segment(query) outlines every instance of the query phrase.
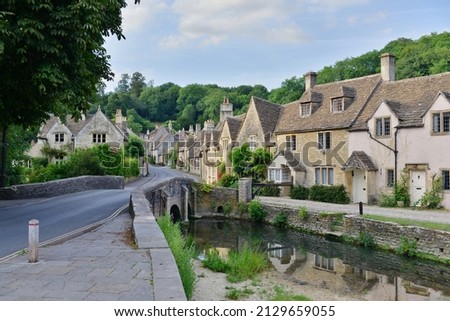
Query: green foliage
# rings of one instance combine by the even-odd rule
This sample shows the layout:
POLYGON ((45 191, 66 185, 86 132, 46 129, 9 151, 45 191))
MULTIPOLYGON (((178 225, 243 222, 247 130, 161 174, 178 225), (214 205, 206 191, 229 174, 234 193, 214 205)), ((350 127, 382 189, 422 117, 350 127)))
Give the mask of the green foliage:
POLYGON ((7 19, 2 18, 0 33, 1 45, 0 69, 2 73, 0 84, 2 91, 0 102, 1 125, 20 124, 24 125, 39 124, 52 113, 61 116, 80 113, 88 108, 88 101, 96 93, 96 85, 103 79, 110 80, 113 76, 108 60, 109 58, 104 47, 104 37, 114 35, 119 39, 123 38, 121 26, 122 18, 120 10, 126 6, 125 0, 102 0, 94 1, 80 0, 76 4, 58 1, 11 0, 6 2, 2 1, 1 10, 3 16, 7 15, 7 19))
POLYGON ((423 208, 434 209, 443 207, 442 206, 442 202, 444 198, 443 191, 443 184, 442 179, 443 178, 439 177, 435 179, 433 179, 432 188, 430 191, 426 191, 418 202, 418 206, 419 205, 423 208))
POLYGON ((380 199, 380 207, 395 207, 397 206, 397 202, 394 195, 382 193, 380 199))
POLYGON ((404 206, 409 206, 410 202, 409 188, 408 183, 409 174, 407 169, 405 168, 401 173, 400 178, 396 185, 394 187, 394 195, 396 202, 401 201, 399 202, 404 202, 404 206))
POLYGON ((249 203, 243 202, 239 202, 238 205, 238 210, 239 214, 248 214, 249 210, 249 203))
POLYGON ((332 186, 322 185, 315 185, 310 188, 310 192, 309 194, 310 200, 318 201, 322 202, 342 204, 347 204, 351 201, 343 185, 332 186))
POLYGON ((290 193, 290 197, 293 199, 305 200, 309 199, 309 195, 310 191, 309 188, 303 186, 297 185, 299 186, 292 187, 290 193))
POLYGON ((375 248, 375 243, 373 238, 372 235, 364 231, 360 231, 359 236, 358 234, 358 239, 357 241, 358 245, 362 246, 368 249, 372 249, 375 248))
POLYGON ((214 188, 213 186, 204 182, 200 184, 199 189, 201 191, 206 193, 210 193, 214 188))
POLYGON ((225 297, 231 300, 240 300, 240 299, 249 297, 250 295, 254 293, 253 290, 249 289, 246 287, 245 287, 242 289, 237 289, 233 287, 229 288, 225 288, 229 291, 227 291, 225 297))
POLYGON ((231 154, 231 159, 233 166, 233 171, 240 177, 252 177, 256 181, 261 181, 265 179, 267 171, 267 166, 271 163, 272 159, 272 155, 266 151, 262 148, 258 148, 254 151, 251 151, 248 144, 246 143, 239 148, 234 148, 231 154))
POLYGON ((255 276, 259 273, 267 269, 269 265, 268 259, 266 253, 258 249, 247 244, 246 244, 238 251, 230 251, 227 262, 229 266, 227 273, 227 280, 231 282, 238 282, 253 278, 255 276))
POLYGON ((399 255, 403 255, 411 257, 413 257, 417 255, 417 241, 403 236, 401 236, 399 245, 396 249, 396 253, 399 255))
POLYGON ((255 195, 264 196, 279 197, 281 192, 279 187, 277 186, 263 186, 259 188, 256 188, 256 192, 255 195))
POLYGON ((269 300, 272 301, 311 301, 313 300, 308 297, 303 295, 288 293, 282 286, 278 285, 277 284, 274 288, 275 296, 269 300))
POLYGON ((233 204, 230 202, 228 201, 223 204, 223 211, 224 215, 228 215, 232 212, 233 208, 233 204))
POLYGON ((288 225, 288 218, 287 214, 283 211, 280 211, 274 218, 274 225, 277 227, 282 228, 286 228, 288 225))
POLYGON ((225 259, 224 259, 219 255, 218 251, 214 249, 210 249, 207 254, 205 260, 202 261, 202 265, 212 271, 216 272, 225 273, 229 270, 229 266, 225 259))
POLYGON ((250 218, 257 222, 263 222, 265 218, 266 218, 268 213, 267 212, 264 208, 262 204, 257 200, 252 200, 248 205, 248 210, 250 218))
POLYGON ((298 211, 298 215, 302 220, 306 220, 308 217, 308 211, 306 207, 300 207, 298 211))
POLYGON ((224 173, 226 174, 222 174, 218 182, 217 183, 218 186, 234 188, 238 188, 239 177, 235 175, 231 174, 228 174, 224 173))
POLYGON ((196 276, 192 262, 192 259, 195 254, 195 249, 192 245, 188 245, 182 234, 178 223, 176 224, 172 223, 169 215, 165 215, 157 220, 157 221, 166 239, 174 257, 178 268, 186 296, 189 300, 192 298, 196 281, 196 276))

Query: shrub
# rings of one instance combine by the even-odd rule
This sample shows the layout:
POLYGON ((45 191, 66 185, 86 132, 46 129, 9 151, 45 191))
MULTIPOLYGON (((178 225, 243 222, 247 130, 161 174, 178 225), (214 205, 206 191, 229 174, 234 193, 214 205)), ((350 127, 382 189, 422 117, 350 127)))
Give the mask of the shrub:
POLYGON ((239 177, 235 175, 229 174, 222 174, 221 178, 220 179, 217 184, 219 186, 225 187, 236 188, 238 187, 239 177))
POLYGON ((404 255, 406 256, 413 257, 417 255, 417 241, 403 236, 400 239, 400 243, 396 250, 396 253, 400 255, 404 255))
POLYGON ((233 208, 233 204, 230 202, 228 201, 224 203, 223 208, 223 212, 225 215, 229 215, 232 212, 233 208))
POLYGON ((196 276, 191 259, 194 257, 195 249, 192 245, 188 245, 181 232, 179 223, 172 223, 169 215, 165 215, 159 218, 157 222, 161 229, 166 239, 175 259, 178 268, 185 293, 187 298, 191 299, 195 288, 196 276))
POLYGON ((361 231, 358 236, 358 244, 368 249, 371 249, 375 247, 375 243, 373 237, 369 233, 362 231, 361 231))
POLYGON ((248 214, 248 210, 249 204, 245 202, 239 202, 238 205, 238 210, 239 214, 248 214))
POLYGON ((397 206, 397 202, 394 195, 390 195, 382 193, 380 199, 380 207, 395 207, 397 206))
POLYGON ((442 192, 443 188, 442 178, 440 177, 438 178, 433 180, 432 186, 431 190, 424 193, 424 194, 418 202, 419 205, 424 208, 432 209, 441 208, 442 206, 442 202, 444 197, 442 192))
POLYGON ((277 214, 274 219, 274 225, 281 228, 284 228, 288 226, 288 218, 287 214, 283 211, 277 214))
POLYGON ((264 186, 256 190, 256 195, 265 196, 279 197, 281 192, 278 186, 264 186))
POLYGON ((252 200, 248 205, 248 210, 250 218, 258 222, 263 222, 267 215, 267 211, 263 208, 262 204, 257 200, 252 200))
POLYGON ((309 195, 310 199, 316 201, 331 203, 343 204, 347 204, 351 201, 343 185, 332 186, 320 185, 315 185, 311 187, 309 195))
POLYGON ((293 199, 306 200, 309 198, 309 194, 310 192, 309 188, 302 186, 295 186, 294 188, 293 186, 290 192, 290 197, 293 199))

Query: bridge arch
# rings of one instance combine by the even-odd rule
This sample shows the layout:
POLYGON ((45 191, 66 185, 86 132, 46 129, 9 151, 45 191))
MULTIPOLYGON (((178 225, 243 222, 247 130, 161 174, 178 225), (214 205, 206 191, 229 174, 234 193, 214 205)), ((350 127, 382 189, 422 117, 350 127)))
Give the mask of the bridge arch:
POLYGON ((170 215, 172 222, 177 223, 175 222, 180 222, 182 219, 181 212, 178 206, 176 205, 172 205, 170 209, 170 215))

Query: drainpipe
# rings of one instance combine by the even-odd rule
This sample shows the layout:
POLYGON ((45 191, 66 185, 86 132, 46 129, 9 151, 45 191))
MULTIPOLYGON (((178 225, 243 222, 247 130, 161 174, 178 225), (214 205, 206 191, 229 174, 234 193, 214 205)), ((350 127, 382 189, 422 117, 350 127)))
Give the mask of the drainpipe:
POLYGON ((397 184, 397 180, 398 174, 397 176, 398 168, 398 134, 399 128, 395 126, 394 141, 394 148, 391 147, 373 137, 369 129, 367 129, 367 132, 370 138, 384 147, 388 149, 394 153, 394 177, 395 185, 397 184))

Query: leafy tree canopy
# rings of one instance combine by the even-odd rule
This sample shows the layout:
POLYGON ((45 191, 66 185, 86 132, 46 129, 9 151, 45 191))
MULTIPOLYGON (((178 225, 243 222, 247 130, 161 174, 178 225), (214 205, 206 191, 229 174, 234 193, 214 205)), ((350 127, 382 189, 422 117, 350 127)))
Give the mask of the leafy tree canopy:
POLYGON ((126 6, 125 0, 76 0, 58 1, 10 0, 0 2, 0 68, 1 72, 0 83, 0 106, 1 122, 3 126, 15 124, 28 125, 40 123, 46 119, 50 113, 60 115, 71 114, 78 115, 88 108, 88 101, 96 93, 96 85, 103 79, 109 80, 113 77, 108 60, 108 56, 104 47, 104 37, 114 35, 123 39, 121 9, 126 6))

